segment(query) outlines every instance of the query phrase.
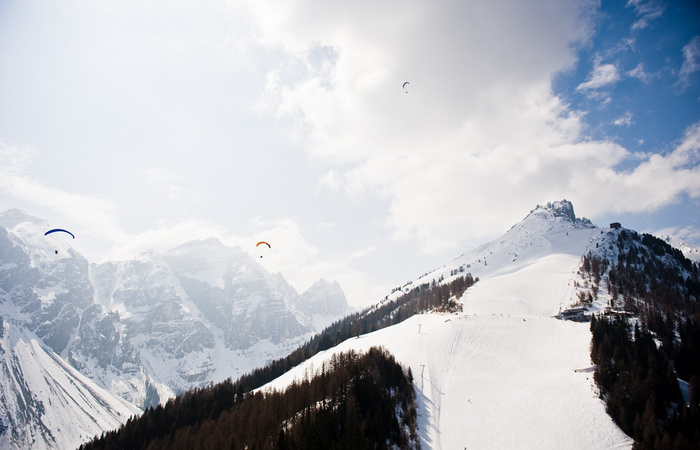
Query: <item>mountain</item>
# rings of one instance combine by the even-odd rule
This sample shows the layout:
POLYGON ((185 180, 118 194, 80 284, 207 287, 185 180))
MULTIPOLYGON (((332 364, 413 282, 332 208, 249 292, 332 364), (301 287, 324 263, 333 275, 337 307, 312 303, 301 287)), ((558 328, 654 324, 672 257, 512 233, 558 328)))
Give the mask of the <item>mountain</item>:
MULTIPOLYGON (((338 284, 319 281, 307 292, 299 294, 278 274, 270 274, 242 250, 228 247, 215 239, 188 242, 163 254, 148 251, 131 260, 92 264, 70 247, 70 237, 44 234, 50 227, 46 221, 17 210, 10 210, 0 214, 0 316, 18 338, 5 348, 6 357, 20 365, 31 364, 19 350, 18 342, 41 349, 64 368, 67 379, 79 373, 105 390, 140 408, 153 406, 193 387, 237 377, 290 352, 320 329, 316 327, 342 317, 350 309, 338 284), (304 300, 313 300, 318 308, 309 310, 304 300)), ((13 411, 26 411, 29 404, 8 390, 2 393, 8 401, 0 405, 0 436, 18 447, 30 446, 39 433, 47 443, 59 430, 39 424, 43 418, 24 414, 17 416, 13 411), (33 435, 15 432, 23 427, 41 430, 33 435)), ((27 373, 8 370, 0 374, 2 386, 13 386, 12 376, 19 380, 27 373)), ((119 422, 103 418, 96 410, 93 423, 109 428, 119 422)), ((72 429, 64 424, 61 434, 86 436, 85 427, 72 429)), ((31 384, 21 390, 25 396, 36 396, 31 384)), ((122 421, 128 416, 103 412, 122 421)), ((74 379, 70 383, 81 386, 85 381, 74 379)))
MULTIPOLYGON (((132 261, 90 267, 95 315, 86 315, 84 306, 74 307, 87 342, 100 344, 75 347, 82 334, 71 333, 61 356, 70 357, 99 374, 97 361, 93 348, 116 349, 108 354, 123 357, 119 371, 111 361, 105 364, 113 378, 128 387, 128 369, 147 377, 140 392, 150 389, 156 399, 189 374, 196 380, 211 379, 225 371, 219 361, 233 356, 230 346, 242 342, 253 345, 234 356, 259 361, 277 358, 257 378, 295 366, 255 391, 243 395, 242 383, 229 381, 192 392, 147 412, 118 433, 110 433, 106 442, 120 442, 119 434, 147 430, 178 406, 178 422, 191 418, 207 394, 219 412, 206 418, 206 423, 179 430, 168 422, 159 424, 161 437, 177 433, 198 434, 202 448, 216 448, 237 430, 216 421, 231 417, 228 404, 245 409, 266 395, 280 403, 275 393, 319 377, 318 390, 327 389, 326 369, 336 366, 340 354, 362 354, 375 347, 395 359, 413 382, 417 412, 417 437, 422 448, 631 448, 632 440, 606 411, 606 394, 595 381, 599 369, 592 364, 590 324, 560 319, 573 306, 583 306, 579 321, 621 307, 641 313, 638 323, 654 319, 658 331, 667 322, 657 308, 651 308, 647 293, 665 293, 662 310, 669 311, 680 299, 684 312, 697 308, 698 267, 662 240, 619 227, 599 228, 586 219, 576 217, 572 204, 565 200, 537 207, 502 236, 461 255, 449 263, 397 289, 378 304, 334 323, 313 339, 292 354, 303 357, 290 365, 281 350, 296 330, 323 322, 335 311, 337 285, 321 281, 299 296, 277 275, 270 275, 216 240, 194 241, 161 255, 149 252, 132 261), (243 328, 261 318, 262 329, 244 333, 225 325, 231 321, 243 328), (427 295, 438 298, 450 308, 425 309, 427 295), (280 313, 270 317, 264 312, 274 308, 280 313), (665 278, 643 278, 651 273, 665 278)), ((13 285, 14 292, 33 292, 38 299, 18 303, 3 291, 2 311, 12 312, 12 320, 32 333, 37 329, 60 349, 62 335, 34 317, 40 311, 62 311, 56 317, 69 324, 72 313, 67 303, 57 307, 65 292, 83 293, 80 276, 67 285, 61 279, 62 268, 37 279, 32 289, 6 281, 41 267, 41 258, 1 243, 1 247, 23 264, 0 261, 0 287, 13 285), (24 264, 21 255, 26 255, 38 263, 24 264)), ((277 446, 282 448, 284 426, 331 412, 325 400, 309 402, 303 398, 304 410, 282 420, 277 446)), ((26 220, 9 231, 10 240, 33 235, 26 220)), ((696 329, 687 313, 677 312, 679 332, 696 329)), ((679 373, 693 373, 695 356, 676 360, 679 373)), ((678 358, 696 353, 689 347, 670 352, 678 358)), ((70 259, 69 248, 60 247, 58 258, 70 259)), ((658 335, 665 347, 674 330, 658 335)))
MULTIPOLYGON (((376 330, 356 332, 331 348, 321 345, 302 351, 311 357, 243 397, 240 383, 215 386, 220 401, 229 401, 231 410, 223 409, 219 417, 208 417, 206 423, 191 422, 186 428, 204 449, 236 441, 236 428, 223 426, 236 409, 254 408, 264 394, 279 406, 278 392, 320 381, 320 390, 329 388, 327 373, 344 354, 370 352, 375 347, 394 356, 412 380, 416 394, 418 439, 421 448, 631 448, 632 440, 613 421, 593 379, 590 350, 591 334, 588 323, 556 319, 556 315, 593 290, 581 267, 588 254, 613 241, 616 230, 596 228, 588 220, 575 218, 572 204, 564 200, 536 208, 501 237, 464 254, 440 268, 406 284, 377 305, 352 315, 325 330, 317 342, 337 342, 337 336, 347 336, 346 330, 376 330), (441 298, 453 313, 444 308, 426 309, 419 304, 432 304, 428 298, 441 298), (476 282, 463 289, 443 289, 467 278, 476 282), (415 315, 402 315, 408 304, 415 315), (385 310, 387 317, 376 319, 376 313, 385 310)), ((309 423, 325 418, 325 400, 317 401, 281 420, 277 444, 270 442, 263 448, 284 448, 285 427, 293 420, 295 434, 305 436, 298 419, 309 417, 309 423)), ((133 424, 89 448, 106 448, 163 414, 176 414, 169 403, 163 411, 146 413, 143 424, 133 424)), ((183 430, 166 432, 144 428, 144 435, 153 432, 163 444, 183 430)), ((601 291, 590 309, 602 311, 609 298, 601 291)), ((198 393, 191 393, 187 403, 199 404, 198 393)), ((269 373, 285 363, 284 359, 272 363, 269 373)), ((185 407, 176 416, 188 416, 185 407)), ((396 411, 397 420, 403 420, 402 412, 396 411)), ((348 377, 348 390, 355 383, 348 377)), ((386 442, 374 441, 382 449, 386 442)))
POLYGON ((468 271, 478 280, 460 299, 463 312, 455 314, 418 314, 396 325, 348 340, 328 351, 320 353, 262 388, 282 389, 295 379, 302 379, 306 372, 316 370, 335 353, 350 350, 365 351, 374 346, 382 346, 413 373, 418 397, 419 430, 423 448, 618 448, 630 448, 632 442, 608 416, 591 377, 589 348, 591 337, 588 323, 558 320, 554 316, 577 301, 577 284, 584 284, 578 272, 582 258, 595 244, 595 239, 608 230, 594 227, 588 220, 575 218, 571 203, 563 201, 536 208, 501 237, 463 254, 448 264, 411 282, 403 290, 435 282, 446 283, 468 271))
POLYGON ((695 247, 691 245, 686 241, 680 237, 672 236, 665 234, 657 236, 671 246, 678 249, 683 253, 685 257, 692 261, 696 262, 700 262, 700 248, 695 247))
POLYGON ((108 429, 116 428, 131 416, 142 413, 140 409, 98 386, 80 373, 54 352, 48 348, 32 333, 25 328, 0 317, 0 399, 2 406, 0 410, 0 448, 7 449, 33 448, 38 449, 75 448, 87 439, 108 429))

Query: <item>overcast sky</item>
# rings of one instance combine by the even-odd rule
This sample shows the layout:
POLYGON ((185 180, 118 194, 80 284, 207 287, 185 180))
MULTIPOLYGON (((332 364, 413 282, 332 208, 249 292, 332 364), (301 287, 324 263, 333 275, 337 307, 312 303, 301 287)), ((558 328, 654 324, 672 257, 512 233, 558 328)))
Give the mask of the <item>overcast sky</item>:
POLYGON ((507 231, 537 205, 568 198, 578 214, 603 227, 613 220, 641 232, 669 232, 700 246, 700 17, 697 1, 477 0, 466 1, 176 0, 26 0, 0 0, 0 210, 18 208, 75 232, 73 246, 92 262, 129 259, 150 247, 161 252, 190 240, 216 236, 228 245, 239 245, 257 257, 255 242, 265 240, 273 246, 260 262, 273 272, 279 271, 300 293, 320 278, 339 281, 352 305, 373 304, 394 288, 507 231))

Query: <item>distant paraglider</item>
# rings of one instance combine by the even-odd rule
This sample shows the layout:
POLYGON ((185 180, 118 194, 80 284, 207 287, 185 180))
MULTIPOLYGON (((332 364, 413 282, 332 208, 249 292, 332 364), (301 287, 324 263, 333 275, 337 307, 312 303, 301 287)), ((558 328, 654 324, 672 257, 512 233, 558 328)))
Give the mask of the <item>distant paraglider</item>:
POLYGON ((411 84, 407 81, 403 83, 402 87, 405 91, 407 94, 406 86, 409 84, 411 84))
MULTIPOLYGON (((74 240, 75 238, 75 236, 70 231, 63 229, 51 229, 44 234, 44 236, 48 236, 50 234, 59 232, 66 233, 72 237, 74 240)), ((58 254, 58 250, 55 250, 55 254, 58 254)))

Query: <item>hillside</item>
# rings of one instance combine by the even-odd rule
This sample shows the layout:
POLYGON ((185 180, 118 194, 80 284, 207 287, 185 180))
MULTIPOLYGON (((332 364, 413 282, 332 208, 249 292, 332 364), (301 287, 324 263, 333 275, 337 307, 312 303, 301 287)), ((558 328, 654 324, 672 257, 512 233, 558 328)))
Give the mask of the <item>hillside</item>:
MULTIPOLYGON (((600 368, 592 364, 590 316, 623 307, 639 315, 638 323, 652 322, 655 335, 639 334, 639 343, 659 342, 660 350, 666 353, 674 331, 662 333, 665 323, 677 323, 681 346, 669 353, 682 373, 696 373, 686 356, 695 354, 684 334, 694 331, 692 316, 697 307, 698 267, 663 240, 621 229, 597 228, 587 220, 575 217, 572 204, 566 200, 537 207, 503 235, 396 289, 376 305, 338 320, 289 354, 236 380, 197 389, 157 407, 148 407, 142 418, 133 418, 118 431, 107 433, 95 448, 114 448, 115 443, 130 442, 133 448, 168 448, 181 442, 197 442, 205 448, 257 446, 283 449, 294 440, 308 443, 309 430, 319 426, 321 417, 333 417, 334 427, 353 427, 354 433, 326 435, 326 446, 336 446, 365 429, 362 448, 394 439, 391 446, 401 448, 632 448, 632 440, 620 427, 620 418, 610 414, 610 386, 600 384, 600 368), (395 427, 378 426, 372 409, 358 409, 347 396, 367 374, 356 372, 334 386, 345 403, 330 402, 325 376, 343 355, 369 355, 377 349, 401 367, 415 394, 415 422, 410 408, 394 406, 395 418, 381 423, 402 423, 403 431, 393 435, 384 433, 395 427), (586 311, 574 321, 561 320, 563 310, 583 304, 586 311), (292 404, 301 398, 303 408, 280 413, 281 404, 292 404), (232 419, 242 411, 249 411, 243 419, 232 419), (262 415, 254 424, 250 422, 253 413, 262 415), (384 431, 367 435, 376 425, 384 431), (358 414, 337 414, 349 408, 358 414), (264 418, 266 432, 257 428, 264 418), (312 390, 300 395, 299 387, 312 390)), ((221 296, 230 280, 257 285, 249 271, 223 271, 216 241, 188 244, 209 251, 190 253, 186 245, 164 256, 143 255, 150 273, 166 279, 152 286, 186 299, 182 306, 194 312, 193 319, 217 324, 226 310, 221 296)), ((257 290, 243 289, 251 305, 289 305, 293 317, 306 319, 296 323, 324 322, 307 314, 332 311, 339 286, 321 281, 302 296, 286 300, 273 296, 271 300, 257 290)), ((101 307, 112 309, 111 317, 127 321, 146 311, 143 295, 153 295, 104 278, 120 288, 112 292, 97 284, 101 307)), ((163 339, 156 333, 158 346, 174 345, 173 350, 182 352, 189 339, 163 339)), ((256 339, 255 335, 230 330, 215 339, 256 339)), ((109 270, 120 276, 137 268, 140 263, 136 261, 109 270)), ((272 277, 274 292, 286 292, 280 279, 272 277)), ((104 319, 90 322, 95 331, 102 329, 104 319)), ((177 330, 177 324, 167 323, 157 330, 177 330)), ((664 408, 679 408, 675 395, 664 408)), ((394 388, 388 388, 376 398, 391 397, 394 388)), ((643 411, 628 412, 636 424, 643 411)), ((191 358, 186 363, 201 369, 201 363, 191 358)), ((182 320, 170 307, 167 317, 182 320)), ((383 384, 381 376, 369 384, 383 384)), ((225 320, 216 325, 224 330, 225 320)), ((135 341, 137 347, 149 341, 135 341)), ((670 371, 672 383, 679 383, 670 371)))
MULTIPOLYGON (((418 438, 421 448, 447 449, 460 448, 631 448, 632 440, 620 430, 608 415, 594 383, 589 350, 591 335, 588 323, 558 320, 553 316, 579 299, 578 291, 585 291, 579 269, 582 259, 602 230, 574 216, 570 202, 560 202, 536 209, 503 236, 398 289, 377 305, 353 316, 346 328, 361 329, 367 326, 365 319, 393 304, 386 313, 389 326, 382 328, 373 320, 372 331, 356 335, 324 350, 322 345, 310 353, 311 357, 255 391, 243 396, 242 383, 234 382, 229 389, 244 405, 250 398, 273 397, 286 389, 320 378, 341 354, 364 353, 375 347, 386 349, 412 376, 416 397, 418 438), (441 287, 453 284, 467 273, 471 280, 473 271, 475 284, 467 284, 442 300, 456 305, 397 320, 403 299, 422 296, 421 292, 443 298, 441 287)), ((325 330, 331 335, 319 338, 319 342, 332 342, 346 326, 325 330)), ((130 428, 143 426, 154 417, 152 409, 145 415, 143 424, 136 423, 130 428)), ((236 432, 233 428, 228 439, 234 439, 236 432)), ((117 439, 127 428, 109 439, 117 439)))
POLYGON ((401 363, 412 370, 418 392, 419 430, 424 448, 444 449, 463 448, 630 448, 632 442, 609 417, 594 385, 590 365, 590 333, 588 324, 559 320, 551 317, 574 302, 578 267, 592 240, 602 230, 566 220, 546 208, 539 208, 502 237, 458 258, 451 264, 421 278, 420 282, 452 273, 461 266, 466 266, 480 280, 461 297, 464 312, 452 315, 432 314, 417 315, 400 324, 347 341, 293 369, 264 388, 280 389, 313 368, 318 368, 335 353, 352 349, 360 351, 382 344, 401 363))
POLYGON ((3 406, 0 412, 0 449, 19 448, 48 449, 57 448, 72 448, 104 430, 117 427, 131 416, 142 413, 139 409, 113 394, 103 389, 77 371, 25 330, 5 321, 0 318, 0 399, 3 406))

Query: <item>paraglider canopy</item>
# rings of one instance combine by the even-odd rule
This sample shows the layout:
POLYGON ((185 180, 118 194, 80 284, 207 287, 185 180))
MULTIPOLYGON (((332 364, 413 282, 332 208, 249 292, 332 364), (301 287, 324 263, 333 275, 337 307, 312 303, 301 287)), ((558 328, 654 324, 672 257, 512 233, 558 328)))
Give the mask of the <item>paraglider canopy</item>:
MULTIPOLYGON (((75 236, 69 231, 64 229, 60 229, 56 228, 57 229, 52 229, 48 231, 43 235, 46 236, 47 236, 51 234, 59 232, 61 233, 65 233, 69 235, 74 239, 75 239, 75 236)), ((55 254, 58 254, 58 250, 55 250, 55 254)))
MULTIPOLYGON (((271 248, 270 244, 264 241, 261 241, 256 244, 256 248, 261 246, 268 246, 266 247, 271 248)), ((260 254, 260 258, 263 258, 263 256, 264 255, 260 254)))
MULTIPOLYGON (((411 84, 407 81, 403 83, 402 88, 405 89, 407 88, 405 87, 409 84, 411 84)), ((405 92, 407 93, 407 89, 405 92)))
POLYGON ((64 229, 51 229, 45 233, 45 237, 46 236, 52 233, 59 232, 63 232, 69 234, 74 240, 75 238, 75 237, 71 232, 64 229))

